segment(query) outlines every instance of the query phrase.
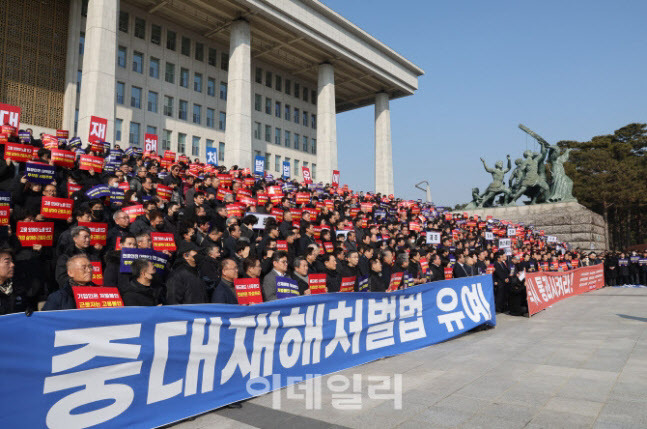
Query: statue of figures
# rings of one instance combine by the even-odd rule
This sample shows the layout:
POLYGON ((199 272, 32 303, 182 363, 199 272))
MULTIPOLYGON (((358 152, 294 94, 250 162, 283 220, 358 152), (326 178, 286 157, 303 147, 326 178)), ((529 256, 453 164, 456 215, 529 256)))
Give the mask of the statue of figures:
POLYGON ((564 168, 563 163, 567 161, 569 157, 571 149, 567 149, 560 153, 560 148, 556 146, 550 146, 550 150, 548 159, 551 163, 552 184, 550 190, 550 194, 546 201, 553 202, 562 202, 577 201, 572 194, 573 182, 566 174, 564 168))
POLYGON ((509 189, 504 184, 504 180, 505 174, 511 170, 511 160, 509 155, 507 155, 507 168, 504 170, 502 161, 497 161, 493 169, 488 168, 484 159, 480 158, 486 171, 492 175, 492 182, 481 197, 481 200, 477 207, 488 207, 492 206, 495 198, 498 194, 503 194, 504 199, 508 197, 510 193, 509 189))
POLYGON ((480 192, 478 187, 476 187, 472 189, 472 201, 465 206, 465 209, 472 209, 480 207, 480 204, 482 200, 482 197, 480 196, 480 192))
POLYGON ((521 158, 517 158, 515 161, 516 166, 509 178, 509 186, 511 194, 515 194, 518 188, 519 188, 524 176, 525 164, 521 158))
POLYGON ((512 194, 507 201, 512 203, 524 194, 531 198, 530 204, 546 201, 545 200, 550 188, 546 181, 545 176, 540 174, 539 170, 542 166, 549 147, 548 143, 540 141, 542 149, 539 154, 526 149, 523 155, 525 159, 524 163, 525 167, 524 172, 524 176, 515 193, 512 194))

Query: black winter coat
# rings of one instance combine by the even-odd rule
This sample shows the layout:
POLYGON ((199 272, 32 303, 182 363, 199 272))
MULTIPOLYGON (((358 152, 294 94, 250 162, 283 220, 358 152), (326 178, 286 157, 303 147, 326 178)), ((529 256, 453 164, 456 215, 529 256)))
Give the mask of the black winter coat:
POLYGON ((145 286, 133 279, 127 284, 121 292, 122 299, 125 306, 156 306, 159 300, 155 289, 149 286, 145 286))
POLYGON ((182 260, 172 270, 167 282, 167 305, 184 304, 197 304, 209 302, 207 298, 207 286, 204 281, 200 278, 197 267, 192 267, 182 260))

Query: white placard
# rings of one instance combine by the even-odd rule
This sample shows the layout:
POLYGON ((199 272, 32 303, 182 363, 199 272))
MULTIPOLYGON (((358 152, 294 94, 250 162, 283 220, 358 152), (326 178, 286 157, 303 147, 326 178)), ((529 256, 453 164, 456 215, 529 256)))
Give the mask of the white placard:
POLYGON ((485 239, 488 241, 492 241, 494 240, 494 236, 493 232, 489 231, 486 231, 485 234, 485 239))
POLYGON ((511 242, 512 240, 508 238, 503 238, 499 239, 499 245, 498 247, 502 249, 510 249, 512 244, 511 242))
POLYGON ((441 233, 436 231, 427 231, 426 234, 426 243, 429 244, 440 244, 441 242, 441 233))
POLYGON ((253 229, 264 229, 267 221, 270 218, 276 219, 277 218, 273 215, 262 214, 250 213, 257 217, 258 219, 257 223, 253 226, 253 229))
POLYGON ((556 243, 557 241, 557 237, 555 236, 547 236, 547 242, 550 243, 556 243))
POLYGON ((507 230, 507 236, 509 237, 516 236, 516 228, 512 227, 508 227, 507 230))

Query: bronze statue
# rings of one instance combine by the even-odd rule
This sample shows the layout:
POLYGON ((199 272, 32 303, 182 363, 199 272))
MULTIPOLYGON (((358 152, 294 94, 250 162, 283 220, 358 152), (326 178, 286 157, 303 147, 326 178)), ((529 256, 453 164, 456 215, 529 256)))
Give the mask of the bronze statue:
POLYGON ((478 188, 472 188, 472 200, 465 208, 472 208, 491 207, 495 205, 497 195, 501 205, 510 205, 523 195, 531 198, 525 204, 534 204, 548 202, 563 202, 576 201, 572 194, 573 182, 566 174, 563 165, 568 159, 570 150, 561 151, 559 147, 551 145, 535 132, 520 124, 519 128, 537 140, 542 149, 539 153, 528 150, 524 151, 523 158, 515 159, 515 168, 508 181, 508 187, 504 185, 505 174, 511 170, 510 156, 507 155, 508 164, 507 169, 503 169, 503 161, 497 161, 493 169, 488 168, 483 158, 481 158, 486 171, 492 175, 493 181, 481 196, 478 188), (551 165, 551 181, 548 180, 546 165, 548 161, 551 165))

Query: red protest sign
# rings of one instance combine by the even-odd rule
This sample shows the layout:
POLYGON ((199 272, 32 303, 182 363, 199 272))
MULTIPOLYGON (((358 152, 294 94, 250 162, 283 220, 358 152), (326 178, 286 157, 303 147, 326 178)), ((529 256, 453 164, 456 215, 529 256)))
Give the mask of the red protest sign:
POLYGON ((88 140, 89 143, 101 142, 106 140, 107 123, 107 119, 95 116, 91 116, 90 121, 90 128, 88 140))
POLYGON ((332 187, 335 188, 339 187, 340 178, 340 174, 339 170, 333 170, 332 175, 332 187))
POLYGON ((177 250, 176 244, 172 233, 166 233, 152 232, 151 234, 152 244, 153 250, 162 252, 163 251, 173 251, 177 250))
POLYGON ((355 282, 356 278, 357 277, 354 276, 350 277, 343 277, 341 281, 340 292, 354 292, 355 286, 355 282))
POLYGON ((98 286, 103 286, 103 277, 101 261, 91 261, 92 267, 93 267, 92 282, 93 283, 98 286))
POLYGON ((333 243, 331 242, 323 242, 323 246, 326 252, 328 253, 332 253, 334 249, 333 247, 333 243))
POLYGON ((42 142, 44 147, 48 149, 54 149, 58 148, 58 138, 54 135, 48 134, 44 134, 42 137, 42 142))
POLYGON ((74 164, 76 157, 75 153, 71 151, 59 149, 51 149, 51 157, 53 164, 61 167, 70 168, 74 167, 74 164))
POLYGON ((303 182, 306 184, 310 184, 313 183, 312 180, 309 167, 302 167, 303 182))
POLYGON ((56 133, 56 137, 62 139, 68 139, 69 137, 69 131, 67 130, 58 130, 57 128, 56 133))
POLYGON ((5 160, 13 160, 19 162, 25 162, 30 161, 33 157, 33 147, 29 145, 14 143, 5 143, 5 160))
POLYGON ((0 205, 0 226, 5 226, 9 224, 10 210, 10 209, 9 205, 0 205))
POLYGON ((68 198, 72 196, 71 195, 78 191, 82 189, 82 185, 74 183, 68 182, 67 184, 67 188, 68 198))
POLYGON ((165 201, 170 201, 172 194, 172 189, 169 187, 164 185, 158 184, 156 189, 156 193, 160 200, 165 201))
POLYGON ((311 294, 316 294, 327 293, 326 280, 326 273, 322 274, 312 274, 308 275, 308 279, 309 289, 311 294))
POLYGON ((233 193, 231 190, 219 187, 216 194, 216 199, 220 201, 224 201, 225 198, 229 195, 233 195, 233 193))
POLYGON ((52 219, 67 219, 72 216, 74 201, 73 199, 50 197, 42 197, 41 208, 41 213, 45 218, 52 219))
POLYGON ((100 141, 96 141, 98 142, 90 142, 91 150, 92 151, 96 153, 103 153, 104 151, 104 146, 102 142, 100 141))
POLYGON ((165 150, 164 155, 163 154, 164 159, 173 161, 174 162, 176 158, 176 153, 172 151, 168 150, 165 150))
POLYGON ((226 187, 231 187, 233 179, 231 175, 229 174, 217 174, 217 178, 219 179, 219 186, 226 187))
POLYGON ((117 288, 113 287, 85 286, 72 286, 77 309, 103 308, 112 307, 123 307, 124 305, 123 301, 117 288))
POLYGON ((280 204, 283 197, 283 195, 279 194, 275 194, 270 196, 270 200, 272 203, 272 204, 276 205, 280 204))
POLYGON ((263 300, 260 288, 260 280, 257 278, 240 278, 234 280, 234 285, 238 304, 244 305, 262 303, 263 300))
POLYGON ((131 223, 139 216, 145 213, 145 211, 143 207, 143 205, 134 205, 123 208, 122 209, 129 217, 131 223))
POLYGON ((242 217, 244 213, 245 209, 245 205, 241 203, 231 203, 233 204, 229 204, 225 207, 227 208, 228 217, 242 217))
POLYGON ((287 252, 288 250, 288 244, 286 240, 277 240, 277 251, 283 251, 287 252))
POLYGON ((146 133, 144 138, 145 146, 144 150, 148 152, 150 152, 157 153, 158 143, 158 136, 154 134, 150 134, 146 133))
POLYGON ((446 280, 452 279, 453 277, 452 267, 445 267, 444 270, 444 275, 446 280))
POLYGON ((396 272, 391 275, 389 286, 387 290, 387 292, 391 292, 399 289, 400 285, 401 285, 404 273, 402 272, 396 272))
POLYGON ((270 214, 276 217, 277 222, 279 222, 279 223, 283 221, 283 212, 281 209, 277 208, 272 208, 270 212, 270 214))
POLYGON ((99 244, 105 246, 107 238, 107 223, 93 222, 79 222, 79 226, 84 226, 90 229, 91 235, 90 241, 90 245, 99 244))
POLYGON ((93 171, 97 173, 102 173, 103 167, 104 159, 100 157, 88 155, 80 155, 79 169, 82 170, 93 171))
POLYGON ((18 129, 20 125, 21 107, 0 103, 0 125, 9 125, 14 127, 18 129))
POLYGON ((22 246, 26 247, 30 247, 36 244, 39 244, 43 246, 52 246, 53 240, 54 226, 54 222, 17 222, 16 235, 21 243, 22 246))
POLYGON ((296 196, 296 203, 299 204, 306 204, 310 202, 310 194, 306 193, 297 193, 296 196))

